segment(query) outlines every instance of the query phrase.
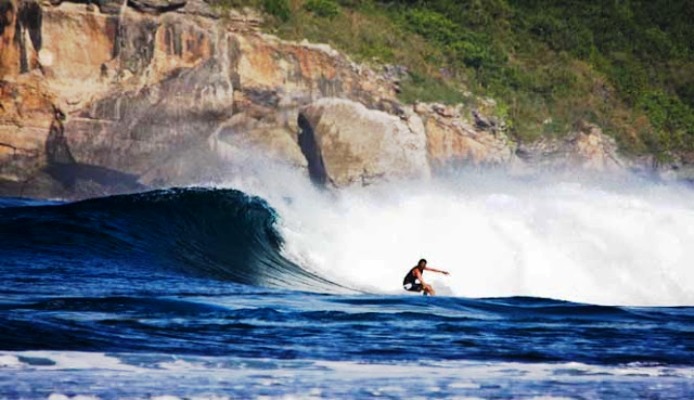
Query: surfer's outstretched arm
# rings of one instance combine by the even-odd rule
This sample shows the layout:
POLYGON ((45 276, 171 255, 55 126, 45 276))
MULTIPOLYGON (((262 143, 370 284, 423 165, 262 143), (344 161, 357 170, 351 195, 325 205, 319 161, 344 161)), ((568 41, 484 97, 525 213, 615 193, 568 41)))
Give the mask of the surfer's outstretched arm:
POLYGON ((441 270, 429 267, 425 267, 424 269, 427 270, 434 272, 443 273, 441 274, 447 275, 450 273, 444 270, 441 270))

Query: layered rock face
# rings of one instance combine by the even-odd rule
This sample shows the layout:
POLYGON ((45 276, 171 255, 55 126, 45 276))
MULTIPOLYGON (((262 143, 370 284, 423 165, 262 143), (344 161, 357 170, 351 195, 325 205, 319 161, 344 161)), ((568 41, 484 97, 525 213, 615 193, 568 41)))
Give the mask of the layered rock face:
POLYGON ((259 157, 306 170, 316 182, 334 186, 369 183, 380 178, 423 177, 451 165, 511 165, 517 161, 514 143, 503 133, 503 126, 480 115, 438 105, 420 104, 413 107, 400 104, 396 96, 397 85, 391 76, 354 63, 328 46, 283 41, 258 31, 261 20, 255 14, 223 13, 201 0, 102 0, 94 3, 26 0, 0 0, 0 194, 45 197, 84 197, 160 186, 181 185, 223 180, 237 164, 259 157))

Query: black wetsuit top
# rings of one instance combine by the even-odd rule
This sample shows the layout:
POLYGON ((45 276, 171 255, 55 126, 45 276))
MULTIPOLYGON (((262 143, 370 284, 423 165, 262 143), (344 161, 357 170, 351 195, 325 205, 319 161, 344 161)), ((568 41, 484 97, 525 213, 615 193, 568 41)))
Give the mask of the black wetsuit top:
POLYGON ((410 270, 404 278, 403 282, 403 286, 405 286, 409 284, 411 285, 409 289, 406 290, 410 290, 413 291, 418 291, 422 290, 422 286, 421 282, 416 282, 417 278, 418 279, 414 273, 415 270, 419 268, 417 265, 410 270))

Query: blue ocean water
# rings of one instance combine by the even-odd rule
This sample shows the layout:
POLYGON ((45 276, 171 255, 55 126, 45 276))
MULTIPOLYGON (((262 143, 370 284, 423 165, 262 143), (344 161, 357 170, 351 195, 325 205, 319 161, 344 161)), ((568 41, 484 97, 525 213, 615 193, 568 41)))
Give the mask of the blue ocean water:
POLYGON ((0 371, 0 398, 68 398, 80 396, 95 398, 298 398, 632 398, 677 399, 694 398, 694 307, 655 307, 603 306, 531 297, 481 298, 377 294, 308 270, 282 255, 284 239, 276 227, 278 215, 265 200, 230 189, 186 188, 118 196, 69 203, 0 198, 0 371))

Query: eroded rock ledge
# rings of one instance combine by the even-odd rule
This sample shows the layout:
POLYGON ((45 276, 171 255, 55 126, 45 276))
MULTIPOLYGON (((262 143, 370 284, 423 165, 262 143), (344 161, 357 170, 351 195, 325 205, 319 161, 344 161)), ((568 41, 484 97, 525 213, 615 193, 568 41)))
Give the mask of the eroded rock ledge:
MULTIPOLYGON (((103 0, 91 2, 0 0, 0 194, 45 197, 82 197, 155 187, 222 180, 235 170, 228 166, 247 162, 250 157, 268 158, 307 171, 316 182, 337 187, 399 177, 427 177, 442 169, 463 164, 514 168, 519 163, 541 164, 553 158, 564 164, 595 167, 594 159, 616 159, 616 150, 610 146, 578 144, 552 151, 546 144, 521 149, 524 161, 517 157, 517 145, 505 135, 503 123, 466 108, 429 104, 403 105, 396 98, 397 82, 387 70, 380 72, 353 62, 328 46, 284 41, 259 32, 260 16, 234 12, 220 19, 221 12, 202 0, 103 0)), ((607 139, 595 127, 588 136, 602 143, 607 139)))

